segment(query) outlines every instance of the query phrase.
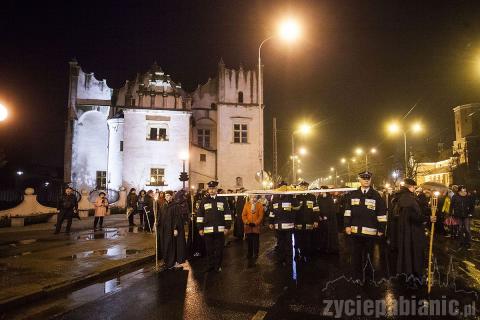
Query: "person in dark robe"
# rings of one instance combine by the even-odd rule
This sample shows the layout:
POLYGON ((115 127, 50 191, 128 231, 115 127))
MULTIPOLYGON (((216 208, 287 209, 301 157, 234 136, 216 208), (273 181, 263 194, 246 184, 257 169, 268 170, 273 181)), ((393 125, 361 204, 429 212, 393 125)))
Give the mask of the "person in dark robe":
MULTIPOLYGON (((243 240, 244 236, 244 224, 242 218, 243 209, 245 205, 246 201, 246 196, 237 196, 237 198, 235 204, 235 215, 234 230, 233 235, 238 239, 243 240)), ((238 190, 241 193, 245 191, 246 190, 242 188, 238 190)))
POLYGON ((173 198, 173 191, 165 191, 165 201, 159 209, 159 231, 158 233, 160 237, 162 258, 164 262, 164 270, 179 269, 181 268, 186 259, 185 223, 188 218, 188 204, 185 197, 185 191, 181 190, 175 194, 175 198, 173 198))
POLYGON ((205 245, 204 240, 199 234, 196 222, 196 218, 198 211, 200 203, 206 194, 205 190, 199 190, 195 196, 193 203, 193 214, 190 220, 189 227, 189 235, 187 244, 189 251, 190 258, 204 256, 205 254, 205 245))
POLYGON ((55 234, 59 233, 64 220, 67 220, 66 233, 69 234, 72 223, 72 220, 76 212, 78 212, 78 202, 72 188, 67 187, 64 194, 61 199, 59 203, 59 212, 56 225, 55 234))
POLYGON ((154 194, 153 190, 149 190, 146 195, 145 198, 145 203, 144 210, 145 214, 144 225, 144 231, 148 232, 152 232, 153 230, 155 219, 155 211, 154 207, 156 203, 155 204, 154 194))
MULTIPOLYGON (((320 249, 324 252, 329 254, 332 253, 338 253, 339 249, 337 216, 336 213, 336 208, 332 194, 327 192, 319 194, 317 201, 319 207, 319 211, 322 223, 322 227, 320 235, 320 249)), ((321 186, 322 189, 329 189, 325 186, 321 186)))
POLYGON ((427 238, 425 234, 425 224, 430 221, 434 223, 436 221, 435 217, 426 215, 422 210, 414 193, 416 182, 412 179, 407 178, 397 195, 399 211, 398 218, 398 244, 397 267, 397 274, 405 274, 408 284, 414 287, 423 284, 423 277, 426 266, 426 260, 427 238))

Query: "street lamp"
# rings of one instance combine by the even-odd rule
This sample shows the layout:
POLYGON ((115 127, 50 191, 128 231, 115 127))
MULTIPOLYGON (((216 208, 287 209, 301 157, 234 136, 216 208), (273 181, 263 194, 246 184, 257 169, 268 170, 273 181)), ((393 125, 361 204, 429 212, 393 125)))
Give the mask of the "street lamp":
MULTIPOLYGON (((306 123, 302 123, 298 128, 298 129, 293 131, 291 137, 292 157, 291 155, 292 163, 292 182, 293 184, 297 180, 295 167, 295 163, 298 158, 298 157, 295 153, 295 136, 296 134, 307 135, 311 132, 311 128, 312 126, 306 123)), ((302 154, 302 150, 304 155, 308 151, 304 148, 300 148, 299 153, 302 154)))
POLYGON ((334 184, 336 187, 337 183, 337 179, 338 177, 336 168, 332 167, 331 166, 330 171, 335 173, 335 179, 334 184))
POLYGON ((183 186, 183 190, 185 190, 185 184, 188 179, 189 179, 188 174, 186 171, 186 160, 190 159, 189 158, 189 154, 188 151, 182 151, 180 154, 180 160, 182 160, 183 164, 183 170, 180 175, 180 181, 182 181, 183 186))
MULTIPOLYGON (((263 115, 263 110, 264 106, 263 101, 263 80, 262 69, 261 50, 264 44, 268 41, 273 38, 278 37, 287 42, 293 42, 299 38, 300 34, 300 26, 294 19, 290 18, 284 20, 279 24, 278 28, 277 33, 270 36, 264 39, 260 44, 258 50, 258 66, 257 97, 259 109, 260 119, 259 123, 260 129, 259 140, 259 144, 260 150, 263 150, 263 115)), ((264 157, 262 151, 260 162, 261 160, 261 168, 263 174, 264 166, 264 157)))
POLYGON ((404 138, 404 163, 405 177, 409 176, 408 175, 408 165, 407 144, 407 132, 419 133, 423 131, 423 127, 421 123, 420 122, 416 122, 411 125, 409 129, 404 129, 398 122, 394 121, 395 122, 392 122, 387 125, 387 132, 393 135, 400 133, 402 133, 404 138))
POLYGON ((1 122, 7 119, 8 115, 8 111, 6 107, 2 104, 0 104, 0 122, 1 122))
POLYGON ((299 154, 302 155, 306 155, 307 153, 307 149, 303 147, 302 146, 299 150, 299 154))
POLYGON ((368 154, 375 154, 377 153, 377 149, 375 148, 371 148, 368 152, 363 150, 362 148, 356 148, 355 150, 355 154, 359 155, 357 156, 362 156, 360 155, 365 154, 365 170, 368 171, 368 154))

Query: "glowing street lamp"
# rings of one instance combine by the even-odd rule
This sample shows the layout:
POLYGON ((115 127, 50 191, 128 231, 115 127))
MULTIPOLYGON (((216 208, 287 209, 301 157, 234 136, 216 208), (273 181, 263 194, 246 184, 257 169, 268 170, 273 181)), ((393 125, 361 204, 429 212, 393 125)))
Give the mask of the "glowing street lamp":
POLYGON ((2 104, 0 104, 0 122, 1 122, 7 119, 8 115, 8 111, 6 107, 2 104))
MULTIPOLYGON (((290 43, 292 43, 300 37, 301 31, 300 25, 293 18, 289 18, 284 20, 278 25, 277 33, 270 36, 264 39, 260 44, 258 48, 258 67, 257 96, 259 111, 259 127, 260 131, 258 144, 259 143, 260 150, 263 150, 263 137, 264 133, 263 126, 263 82, 262 66, 261 51, 262 47, 266 42, 275 37, 278 37, 284 41, 290 43)), ((263 173, 264 167, 264 158, 262 153, 261 160, 261 168, 263 173)))
POLYGON ((408 173, 408 165, 407 144, 407 132, 411 132, 417 134, 423 131, 423 125, 419 122, 415 122, 411 125, 409 129, 405 129, 397 122, 396 121, 389 123, 387 126, 387 132, 393 135, 400 133, 402 133, 404 138, 404 163, 405 177, 407 177, 408 173))
MULTIPOLYGON (((308 135, 311 131, 312 126, 310 124, 306 123, 302 123, 298 128, 298 129, 293 131, 291 137, 292 157, 291 156, 292 162, 292 182, 294 183, 297 179, 295 167, 295 161, 298 157, 295 153, 295 136, 296 134, 305 135, 303 136, 308 135)), ((303 147, 299 149, 299 155, 303 155, 307 154, 307 149, 303 147)))
POLYGON ((363 150, 362 148, 356 148, 355 151, 354 151, 357 156, 365 155, 365 170, 368 171, 368 154, 375 154, 377 153, 377 149, 375 148, 371 148, 368 152, 363 150))
POLYGON ((299 150, 299 154, 302 155, 306 155, 307 153, 307 149, 303 147, 302 146, 299 150))

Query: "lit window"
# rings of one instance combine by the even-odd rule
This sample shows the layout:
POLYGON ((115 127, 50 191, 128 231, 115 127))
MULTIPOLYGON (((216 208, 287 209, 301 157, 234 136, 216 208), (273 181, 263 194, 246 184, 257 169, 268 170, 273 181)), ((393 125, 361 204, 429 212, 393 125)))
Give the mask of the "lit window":
POLYGON ((246 124, 234 124, 234 143, 247 143, 248 141, 248 129, 246 124))
POLYGON ((106 187, 106 171, 96 171, 96 188, 99 189, 105 189, 106 187))
POLYGON ((210 136, 211 132, 210 129, 198 129, 197 132, 197 141, 198 145, 204 148, 210 148, 210 136))
POLYGON ((164 177, 165 175, 165 169, 161 168, 151 168, 150 173, 150 186, 161 186, 165 185, 164 177))

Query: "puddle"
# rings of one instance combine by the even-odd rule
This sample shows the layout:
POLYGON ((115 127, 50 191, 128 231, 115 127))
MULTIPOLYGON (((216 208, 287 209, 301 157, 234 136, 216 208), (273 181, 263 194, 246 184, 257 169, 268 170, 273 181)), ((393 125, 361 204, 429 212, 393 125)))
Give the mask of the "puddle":
POLYGON ((21 244, 29 244, 37 242, 37 239, 27 239, 25 240, 20 240, 16 243, 21 244))
POLYGON ((61 260, 67 261, 93 257, 103 256, 115 258, 125 258, 128 256, 136 254, 142 251, 141 250, 135 249, 127 249, 119 248, 118 246, 114 246, 114 247, 107 249, 88 251, 86 251, 74 254, 73 255, 59 258, 61 260))
POLYGON ((26 252, 22 252, 18 254, 13 256, 15 258, 17 258, 21 256, 29 255, 33 252, 27 251, 26 252))

